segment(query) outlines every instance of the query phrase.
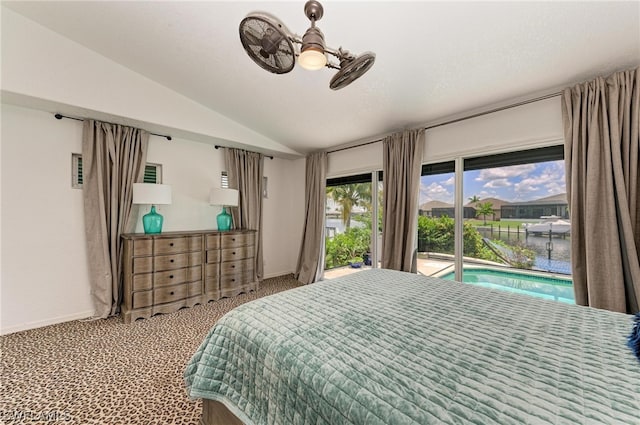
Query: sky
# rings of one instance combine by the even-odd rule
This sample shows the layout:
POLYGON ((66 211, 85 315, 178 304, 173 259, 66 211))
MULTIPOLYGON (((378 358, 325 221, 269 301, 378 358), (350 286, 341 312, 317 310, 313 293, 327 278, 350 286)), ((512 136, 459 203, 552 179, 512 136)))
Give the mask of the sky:
MULTIPOLYGON (((566 192, 564 160, 536 163, 469 171, 464 171, 463 190, 465 205, 474 194, 481 199, 490 198, 497 198, 509 202, 518 202, 529 201, 566 192)), ((435 175, 421 177, 420 204, 435 200, 453 204, 454 200, 455 184, 454 173, 435 175)))

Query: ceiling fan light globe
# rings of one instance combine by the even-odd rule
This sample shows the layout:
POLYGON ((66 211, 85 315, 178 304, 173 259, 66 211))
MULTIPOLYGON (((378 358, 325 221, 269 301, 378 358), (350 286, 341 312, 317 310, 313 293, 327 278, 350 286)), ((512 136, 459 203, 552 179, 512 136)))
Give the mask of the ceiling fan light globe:
POLYGON ((311 47, 310 47, 300 53, 298 60, 298 62, 302 68, 309 70, 317 70, 321 69, 325 66, 327 62, 327 58, 325 53, 321 50, 311 47))

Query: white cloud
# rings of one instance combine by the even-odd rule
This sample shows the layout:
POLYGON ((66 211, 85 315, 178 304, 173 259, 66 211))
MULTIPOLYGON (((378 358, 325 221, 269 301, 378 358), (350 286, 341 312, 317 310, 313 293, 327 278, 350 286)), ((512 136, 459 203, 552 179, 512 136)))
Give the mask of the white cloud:
POLYGON ((437 200, 445 202, 452 202, 453 198, 453 194, 446 188, 440 184, 434 182, 427 186, 421 186, 421 197, 421 203, 428 202, 428 201, 437 200))
POLYGON ((524 164, 505 167, 500 167, 485 169, 481 170, 475 181, 488 181, 502 179, 506 179, 518 177, 525 177, 535 170, 536 166, 535 164, 524 164))
POLYGON ((455 176, 451 176, 449 179, 442 181, 441 180, 441 184, 448 186, 453 186, 455 183, 455 176))
POLYGON ((563 161, 554 161, 546 166, 539 174, 524 179, 514 185, 514 190, 518 193, 524 194, 539 191, 543 188, 546 188, 546 192, 541 195, 551 195, 565 192, 565 174, 563 161))
POLYGON ((509 180, 505 178, 506 179, 498 179, 492 180, 488 182, 483 185, 483 188, 491 188, 489 189, 497 188, 501 188, 508 187, 512 186, 512 184, 509 180))
POLYGON ((515 192, 522 194, 533 193, 531 192, 536 192, 539 190, 539 186, 535 186, 535 179, 527 179, 515 184, 514 188, 515 192))

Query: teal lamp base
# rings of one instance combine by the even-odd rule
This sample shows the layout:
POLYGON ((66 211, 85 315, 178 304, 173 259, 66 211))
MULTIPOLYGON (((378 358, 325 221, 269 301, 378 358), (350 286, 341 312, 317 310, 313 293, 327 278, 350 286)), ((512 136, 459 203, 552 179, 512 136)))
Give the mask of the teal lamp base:
POLYGON ((231 229, 232 221, 232 215, 228 214, 225 207, 223 207, 222 211, 217 217, 217 226, 219 231, 227 231, 231 229))
POLYGON ((163 216, 157 213, 153 205, 150 212, 143 216, 143 225, 145 234, 160 234, 162 229, 163 220, 163 216))

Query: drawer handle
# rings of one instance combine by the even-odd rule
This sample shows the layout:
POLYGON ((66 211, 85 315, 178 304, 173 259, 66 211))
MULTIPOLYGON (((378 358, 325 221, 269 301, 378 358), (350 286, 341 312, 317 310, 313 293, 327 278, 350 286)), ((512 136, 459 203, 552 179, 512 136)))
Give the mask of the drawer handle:
POLYGON ((233 278, 230 280, 233 282, 235 282, 235 279, 233 278))
POLYGON ((170 275, 169 278, 172 278, 170 279, 174 278, 174 275, 170 275))
POLYGON ((170 295, 174 295, 174 291, 172 291, 171 290, 170 295))
POLYGON ((233 239, 231 240, 235 242, 237 240, 235 238, 231 238, 233 239))
POLYGON ((174 259, 171 259, 170 262, 173 263, 174 261, 174 259))
POLYGON ((172 243, 168 244, 172 247, 174 246, 174 243, 172 243))
POLYGON ((231 265, 231 268, 235 268, 236 266, 235 265, 231 265))
POLYGON ((232 251, 232 255, 236 255, 236 254, 235 250, 233 253, 232 251))

